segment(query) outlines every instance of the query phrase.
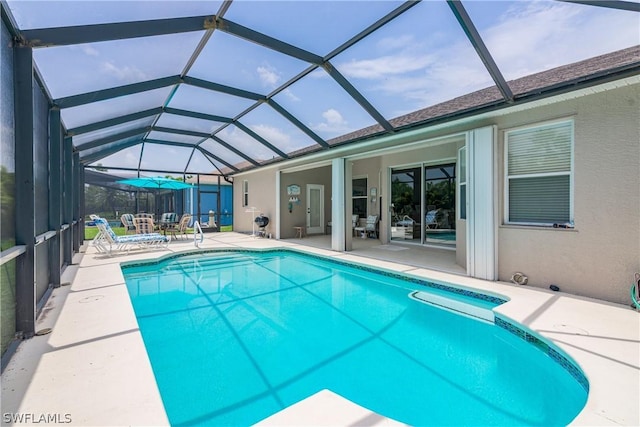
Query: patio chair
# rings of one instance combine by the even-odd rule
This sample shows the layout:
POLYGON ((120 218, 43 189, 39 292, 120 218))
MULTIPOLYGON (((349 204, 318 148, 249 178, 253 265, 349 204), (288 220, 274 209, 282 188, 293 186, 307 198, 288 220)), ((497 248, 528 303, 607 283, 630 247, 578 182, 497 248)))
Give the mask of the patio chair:
POLYGON ((161 215, 159 223, 157 225, 157 229, 162 230, 165 236, 168 230, 169 232, 171 228, 175 228, 178 223, 178 214, 171 212, 169 213, 164 213, 161 215))
POLYGON ((178 223, 178 217, 176 213, 170 212, 172 213, 163 213, 160 220, 160 224, 174 224, 178 223))
POLYGON ((150 234, 155 232, 155 226, 154 222, 152 218, 144 217, 134 217, 134 223, 136 230, 136 234, 150 234))
POLYGON ((378 239, 378 232, 377 228, 378 220, 378 216, 376 215, 369 215, 366 222, 364 231, 365 233, 366 238, 367 237, 371 234, 372 234, 374 238, 378 239))
POLYGON ((177 224, 172 224, 167 226, 165 230, 166 232, 170 232, 173 238, 174 236, 176 239, 178 234, 182 234, 186 239, 187 235, 187 229, 192 219, 192 214, 184 213, 177 224))
POLYGON ((148 218, 152 219, 154 218, 154 214, 148 213, 137 213, 136 215, 135 213, 135 218, 148 218))
POLYGON ((114 233, 106 219, 102 218, 97 218, 94 220, 100 232, 100 238, 92 241, 98 252, 105 253, 110 256, 116 251, 124 251, 128 254, 133 247, 137 247, 143 249, 149 249, 166 248, 170 241, 170 237, 164 236, 158 233, 138 234, 134 235, 118 236, 114 233))
POLYGON ((358 223, 359 221, 359 215, 355 214, 357 215, 352 215, 352 232, 355 237, 357 235, 357 229, 359 225, 358 223))
POLYGON ((121 215, 121 221, 125 229, 126 234, 135 234, 136 230, 134 222, 134 215, 132 214, 125 214, 121 215))

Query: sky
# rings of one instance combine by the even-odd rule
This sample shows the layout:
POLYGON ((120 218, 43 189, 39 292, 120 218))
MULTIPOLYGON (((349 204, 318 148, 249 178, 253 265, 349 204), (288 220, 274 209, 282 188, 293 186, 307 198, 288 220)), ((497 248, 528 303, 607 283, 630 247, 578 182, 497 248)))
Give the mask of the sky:
MULTIPOLYGON (((445 1, 423 1, 331 59, 331 64, 388 120, 494 84, 445 1)), ((506 81, 631 46, 640 44, 640 18, 638 13, 555 1, 462 1, 506 81)), ((205 32, 188 33, 33 50, 35 61, 54 99, 181 73, 205 32)), ((224 18, 324 57, 359 32, 401 4, 395 1, 260 1, 235 0, 224 18)), ((169 100, 170 87, 61 111, 64 123, 69 129, 100 120, 162 105, 232 118, 242 115, 240 122, 285 153, 313 145, 313 140, 266 104, 246 113, 254 101, 182 84, 169 100)), ((305 62, 216 30, 186 75, 265 95, 270 94, 311 65, 305 62)), ((148 1, 7 1, 20 28, 25 29, 216 14, 222 2, 148 1)), ((272 98, 325 141, 376 123, 374 119, 322 69, 316 69, 272 98)), ((142 166, 189 163, 191 171, 211 172, 211 163, 188 147, 164 147, 170 154, 145 144, 142 166)), ((216 136, 260 161, 279 156, 233 125, 223 128, 216 136)), ((221 127, 223 123, 163 115, 158 126, 198 130, 209 133, 221 127)), ((136 146, 101 161, 103 165, 139 167, 141 146, 136 146)), ((245 161, 209 138, 202 146, 232 164, 245 161)), ((195 143, 205 139, 156 133, 150 138, 195 143)), ((125 125, 77 138, 75 146, 89 138, 125 130, 125 125)), ((129 128, 154 124, 152 118, 133 124, 129 128)))

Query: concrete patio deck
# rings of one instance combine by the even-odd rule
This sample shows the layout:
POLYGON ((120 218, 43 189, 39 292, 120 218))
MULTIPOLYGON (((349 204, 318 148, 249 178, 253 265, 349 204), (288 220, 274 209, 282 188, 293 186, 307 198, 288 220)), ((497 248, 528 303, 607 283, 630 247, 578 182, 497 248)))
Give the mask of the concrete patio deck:
MULTIPOLYGON (((55 424, 39 422, 34 417, 56 415, 54 421, 75 425, 169 425, 119 265, 123 261, 149 259, 173 253, 195 249, 192 240, 176 240, 165 250, 141 252, 107 257, 96 253, 93 247, 85 246, 86 251, 75 258, 78 263, 66 269, 62 280, 71 284, 54 290, 37 322, 37 330, 52 328, 51 334, 34 337, 23 342, 2 375, 2 400, 3 424, 9 424, 6 415, 23 418, 12 424, 55 424)), ((441 272, 428 268, 427 251, 411 248, 400 251, 381 249, 375 243, 348 253, 335 252, 311 245, 312 239, 280 241, 253 237, 237 233, 207 233, 201 248, 263 248, 290 247, 307 252, 368 265, 501 295, 510 300, 496 309, 501 316, 513 320, 559 347, 578 363, 589 381, 590 390, 586 406, 573 422, 574 425, 640 425, 640 413, 637 403, 640 399, 640 314, 628 307, 549 291, 499 282, 489 282, 466 277, 458 271, 445 272, 447 263, 443 261, 441 272)), ((355 418, 318 419, 304 407, 338 408, 351 406, 340 398, 324 393, 286 409, 275 418, 278 424, 317 425, 345 425, 355 418)), ((355 408, 359 420, 369 420, 372 425, 384 421, 381 416, 355 408)))

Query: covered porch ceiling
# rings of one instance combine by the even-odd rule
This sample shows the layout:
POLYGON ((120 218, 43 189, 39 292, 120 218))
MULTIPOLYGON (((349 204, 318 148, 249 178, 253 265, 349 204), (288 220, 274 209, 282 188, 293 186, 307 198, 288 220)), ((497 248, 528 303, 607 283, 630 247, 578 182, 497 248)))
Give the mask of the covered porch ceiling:
POLYGON ((374 1, 44 1, 2 0, 3 18, 13 22, 15 44, 33 50, 39 84, 44 87, 53 106, 60 108, 66 138, 78 153, 84 166, 136 174, 211 174, 228 175, 379 136, 402 133, 413 128, 534 100, 639 72, 638 50, 640 19, 640 3, 625 1, 374 1), (551 71, 601 55, 609 55, 600 67, 582 67, 579 72, 551 79, 551 71))

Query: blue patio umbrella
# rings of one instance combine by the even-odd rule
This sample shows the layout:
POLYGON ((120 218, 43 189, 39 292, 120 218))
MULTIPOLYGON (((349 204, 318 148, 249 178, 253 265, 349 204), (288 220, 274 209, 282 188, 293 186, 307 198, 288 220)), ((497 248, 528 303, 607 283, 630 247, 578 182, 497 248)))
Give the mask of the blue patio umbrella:
POLYGON ((141 177, 137 178, 119 180, 118 183, 132 186, 140 188, 147 188, 159 190, 182 190, 196 187, 194 185, 186 183, 185 182, 163 177, 141 177))

